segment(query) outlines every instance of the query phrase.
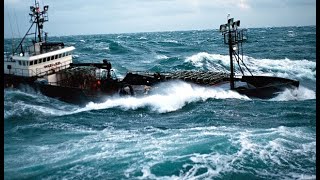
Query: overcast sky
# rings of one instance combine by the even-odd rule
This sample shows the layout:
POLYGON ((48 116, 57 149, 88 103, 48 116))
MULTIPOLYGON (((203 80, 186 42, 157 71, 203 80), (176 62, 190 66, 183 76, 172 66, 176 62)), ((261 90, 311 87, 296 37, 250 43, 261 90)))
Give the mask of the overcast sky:
MULTIPOLYGON (((120 33, 160 31, 191 30, 214 29, 218 29, 221 24, 226 23, 228 13, 237 20, 241 19, 241 26, 246 28, 255 27, 296 26, 316 25, 316 0, 89 0, 40 0, 40 6, 49 5, 49 21, 44 26, 45 31, 49 32, 49 36, 88 34, 97 34, 120 33)), ((29 6, 33 5, 34 0, 4 0, 4 36, 7 37, 20 37, 25 34, 30 25, 29 20, 29 6)))

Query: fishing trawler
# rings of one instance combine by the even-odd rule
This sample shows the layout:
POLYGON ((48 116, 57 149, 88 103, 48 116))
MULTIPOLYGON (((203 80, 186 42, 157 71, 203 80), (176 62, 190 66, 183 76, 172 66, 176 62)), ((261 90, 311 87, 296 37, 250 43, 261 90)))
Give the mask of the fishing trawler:
POLYGON ((45 5, 41 11, 39 3, 36 0, 34 6, 30 6, 30 14, 29 12, 31 25, 17 47, 15 48, 10 56, 4 58, 4 88, 12 87, 15 88, 20 86, 22 84, 27 84, 44 94, 51 97, 55 97, 67 102, 76 103, 83 103, 100 100, 102 95, 108 95, 116 93, 125 94, 124 88, 128 86, 119 81, 112 73, 111 65, 108 61, 104 60, 103 63, 87 64, 73 64, 72 59, 72 53, 75 47, 71 46, 65 46, 63 42, 47 42, 47 33, 43 32, 44 23, 48 21, 48 12, 49 6, 45 5), (25 47, 24 43, 29 35, 34 35, 34 38, 31 45, 25 47), (35 33, 30 33, 31 29, 35 26, 35 33), (43 33, 46 36, 43 38, 43 33))
POLYGON ((220 26, 220 31, 224 37, 224 42, 229 45, 230 65, 230 73, 203 71, 180 71, 165 73, 128 72, 122 80, 118 79, 112 69, 111 63, 106 59, 101 63, 73 63, 72 58, 73 46, 65 46, 63 42, 47 42, 47 33, 43 36, 43 24, 49 20, 47 14, 49 6, 45 6, 40 10, 39 3, 35 0, 35 5, 30 7, 31 26, 19 44, 10 57, 5 58, 4 65, 4 87, 19 87, 20 84, 28 84, 45 95, 56 98, 66 102, 78 104, 85 104, 91 101, 96 102, 103 102, 109 95, 142 95, 146 94, 161 82, 176 80, 181 80, 187 82, 210 87, 225 87, 230 85, 230 89, 246 96, 258 98, 270 98, 275 96, 280 92, 287 88, 295 88, 299 86, 299 81, 278 77, 258 76, 254 76, 247 67, 240 56, 243 56, 242 43, 246 41, 246 31, 238 29, 240 25, 240 21, 233 22, 233 18, 228 19, 228 23, 220 26), (24 42, 29 35, 35 35, 31 45, 24 48, 24 42), (234 61, 237 63, 242 75, 234 75, 234 61), (35 33, 29 33, 33 26, 35 26, 35 33), (245 75, 244 70, 250 72, 250 75, 245 75), (241 62, 245 69, 241 69, 241 62))

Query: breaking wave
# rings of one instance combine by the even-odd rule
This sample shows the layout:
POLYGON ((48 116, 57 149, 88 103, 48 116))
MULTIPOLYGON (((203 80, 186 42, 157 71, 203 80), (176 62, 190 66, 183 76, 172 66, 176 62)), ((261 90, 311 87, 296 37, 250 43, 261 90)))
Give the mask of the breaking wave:
POLYGON ((236 92, 217 88, 209 88, 201 87, 183 82, 177 81, 172 82, 164 83, 150 95, 145 96, 141 97, 114 97, 107 100, 103 103, 95 103, 91 102, 84 108, 78 110, 77 112, 118 107, 125 109, 130 109, 134 110, 139 108, 148 107, 153 111, 161 113, 171 112, 180 109, 191 102, 204 101, 208 99, 223 99, 232 98, 245 100, 249 100, 249 98, 245 96, 241 95, 236 92))
POLYGON ((163 55, 159 54, 161 55, 156 55, 156 59, 169 59, 169 57, 165 55, 163 55))
MULTIPOLYGON (((243 56, 244 61, 247 66, 253 74, 266 75, 270 75, 287 78, 294 78, 301 79, 306 78, 315 81, 316 79, 316 62, 308 60, 291 60, 287 58, 278 60, 272 59, 256 59, 252 57, 247 56, 243 56)), ((184 62, 191 62, 194 66, 202 69, 206 69, 216 71, 220 71, 229 72, 230 57, 227 55, 214 54, 210 54, 205 52, 201 52, 186 58, 184 62)), ((237 64, 235 67, 237 68, 237 64)), ((240 71, 237 72, 240 73, 240 71)))
MULTIPOLYGON (((315 135, 306 128, 293 128, 281 126, 267 129, 244 129, 237 127, 214 126, 164 130, 152 127, 135 130, 117 129, 110 127, 98 131, 81 126, 76 127, 68 124, 52 123, 47 123, 14 128, 15 131, 37 128, 46 128, 68 130, 68 133, 77 133, 82 132, 88 135, 80 139, 69 140, 66 144, 64 140, 56 144, 35 145, 28 147, 32 154, 37 154, 37 156, 30 156, 30 152, 22 151, 21 155, 27 163, 20 165, 25 168, 35 163, 39 164, 64 166, 58 163, 64 161, 66 155, 71 166, 65 167, 69 171, 74 172, 70 178, 83 177, 94 174, 100 177, 108 177, 108 172, 102 167, 112 167, 109 162, 116 158, 119 165, 119 174, 129 179, 205 179, 220 178, 227 173, 234 177, 239 173, 248 172, 255 174, 254 178, 269 179, 276 179, 285 177, 289 179, 295 179, 299 177, 314 179, 313 167, 304 164, 308 163, 315 164, 316 158, 316 148, 315 135), (82 164, 100 161, 102 163, 94 169, 82 164), (87 152, 83 155, 77 152, 87 152), (248 163, 254 167, 248 167, 248 163), (76 168, 82 165, 84 168, 76 168)), ((66 175, 62 170, 50 175, 54 180, 66 175)))
POLYGON ((302 86, 299 86, 299 88, 291 89, 287 89, 279 94, 279 95, 274 98, 270 99, 272 101, 288 101, 295 100, 299 101, 306 100, 316 99, 316 94, 314 91, 302 86))
MULTIPOLYGON (((5 91, 5 107, 12 110, 5 111, 4 118, 7 118, 15 116, 23 116, 33 114, 49 116, 61 116, 75 114, 88 111, 115 108, 119 108, 125 110, 136 110, 142 108, 147 108, 152 111, 159 113, 164 113, 176 111, 193 102, 204 102, 210 99, 229 99, 252 100, 246 96, 241 95, 236 92, 216 87, 203 87, 181 81, 173 81, 160 84, 159 86, 154 88, 153 92, 148 95, 132 97, 133 96, 124 97, 120 97, 117 95, 111 96, 102 103, 89 102, 85 107, 81 107, 62 102, 56 99, 53 99, 43 95, 28 88, 23 88, 25 90, 5 91), (19 99, 12 103, 11 99, 19 99)), ((287 89, 274 98, 268 100, 271 101, 290 101, 294 100, 299 101, 314 99, 316 99, 315 92, 307 88, 301 86, 297 89, 287 89)))

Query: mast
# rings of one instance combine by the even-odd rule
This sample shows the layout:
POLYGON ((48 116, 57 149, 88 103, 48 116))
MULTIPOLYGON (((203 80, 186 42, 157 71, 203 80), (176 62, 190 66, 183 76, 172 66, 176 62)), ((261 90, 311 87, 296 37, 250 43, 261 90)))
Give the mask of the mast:
POLYGON ((230 28, 230 22, 234 20, 232 19, 234 18, 228 20, 229 27, 228 25, 228 33, 229 31, 228 36, 229 48, 230 64, 230 88, 231 90, 234 89, 234 70, 233 63, 232 50, 233 52, 232 43, 232 36, 230 28))
POLYGON ((42 41, 43 23, 48 21, 47 11, 49 6, 47 5, 43 7, 43 11, 40 11, 39 1, 38 3, 37 0, 35 0, 35 4, 34 6, 30 6, 30 11, 33 12, 29 14, 31 17, 31 21, 32 21, 37 24, 36 29, 38 36, 38 41, 35 38, 35 42, 43 42, 42 41))
MULTIPOLYGON (((228 24, 224 24, 220 25, 220 31, 224 37, 224 43, 228 45, 229 49, 230 63, 230 88, 231 90, 235 89, 234 80, 234 67, 233 60, 235 59, 237 63, 238 64, 242 74, 244 75, 240 65, 240 61, 245 65, 239 55, 240 48, 242 53, 242 42, 246 40, 246 36, 244 36, 244 34, 245 30, 239 30, 238 28, 240 25, 240 20, 234 22, 234 18, 230 18, 227 23, 228 24), (241 46, 238 45, 241 44, 241 46)), ((249 69, 245 66, 250 73, 251 73, 249 69)), ((229 14, 228 13, 228 18, 229 18, 229 14)))
POLYGON ((27 36, 30 35, 35 35, 34 38, 34 46, 36 42, 42 42, 43 23, 48 21, 48 17, 47 13, 49 6, 47 5, 43 7, 43 11, 40 11, 39 1, 38 3, 37 0, 35 0, 35 2, 34 6, 30 6, 30 9, 31 13, 29 13, 30 17, 30 22, 32 23, 30 27, 20 42, 18 46, 13 53, 14 54, 20 47, 21 49, 21 53, 24 54, 24 52, 22 44, 27 36), (34 24, 36 24, 36 28, 34 33, 29 33, 32 28, 34 24), (38 41, 37 40, 38 37, 38 41))

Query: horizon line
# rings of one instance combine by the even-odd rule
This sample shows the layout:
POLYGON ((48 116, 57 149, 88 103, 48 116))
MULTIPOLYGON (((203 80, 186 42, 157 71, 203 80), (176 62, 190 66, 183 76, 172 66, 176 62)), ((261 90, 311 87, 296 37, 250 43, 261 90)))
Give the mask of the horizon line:
MULTIPOLYGON (((104 33, 86 34, 78 34, 60 35, 53 35, 48 37, 56 37, 73 36, 84 36, 89 35, 87 36, 94 35, 110 35, 127 34, 131 34, 148 33, 159 33, 174 32, 178 32, 195 31, 205 31, 216 30, 220 30, 218 29, 191 29, 187 30, 176 30, 152 31, 148 31, 132 32, 128 32, 110 33, 104 33)), ((256 27, 240 28, 243 29, 251 29, 268 28, 277 28, 294 27, 304 27, 317 26, 315 25, 289 25, 285 26, 272 26, 256 27)), ((4 40, 9 39, 20 39, 24 37, 13 37, 15 38, 9 37, 4 37, 4 40)))

